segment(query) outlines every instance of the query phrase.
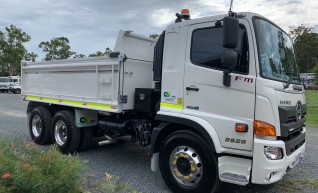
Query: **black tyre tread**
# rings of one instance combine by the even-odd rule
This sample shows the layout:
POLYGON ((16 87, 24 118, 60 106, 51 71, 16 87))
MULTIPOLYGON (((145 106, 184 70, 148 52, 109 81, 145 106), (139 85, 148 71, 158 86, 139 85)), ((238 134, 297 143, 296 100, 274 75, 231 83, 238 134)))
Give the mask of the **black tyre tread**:
POLYGON ((79 146, 78 151, 85 151, 89 149, 94 146, 94 143, 92 139, 93 139, 93 128, 91 127, 87 127, 89 128, 85 128, 81 129, 81 138, 79 146))
POLYGON ((38 139, 35 138, 32 133, 30 126, 30 123, 32 120, 30 116, 29 124, 29 128, 32 140, 37 144, 42 145, 50 144, 52 142, 51 137, 51 126, 52 116, 49 110, 45 107, 39 106, 41 107, 37 107, 32 110, 31 114, 32 116, 32 113, 39 112, 39 117, 41 118, 42 126, 42 132, 44 132, 42 136, 40 134, 40 138, 38 139))
MULTIPOLYGON (((192 193, 203 192, 215 192, 219 188, 220 182, 218 176, 217 162, 216 155, 214 155, 205 141, 200 136, 193 132, 184 130, 180 130, 173 133, 166 137, 162 144, 160 148, 160 153, 159 162, 160 170, 164 180, 170 189, 174 192, 192 193), (165 148, 169 147, 169 143, 173 143, 173 140, 175 140, 177 144, 178 142, 177 138, 182 138, 182 136, 184 141, 190 140, 198 146, 201 146, 200 151, 204 153, 201 156, 202 160, 206 158, 205 163, 209 163, 214 162, 215 166, 215 174, 213 174, 215 178, 215 184, 211 187, 207 187, 207 184, 212 184, 212 179, 207 175, 211 175, 210 171, 206 172, 204 180, 208 180, 205 184, 204 181, 200 182, 201 186, 198 186, 193 189, 187 188, 183 189, 178 185, 176 185, 175 179, 169 177, 170 175, 166 175, 170 172, 170 167, 165 168, 162 162, 168 155, 170 158, 170 153, 164 152, 165 148)), ((187 145, 186 143, 182 145, 187 145)))
MULTIPOLYGON (((60 116, 65 117, 67 122, 65 123, 68 128, 68 140, 64 145, 60 147, 58 145, 58 149, 63 153, 66 154, 70 154, 75 153, 79 146, 81 137, 81 133, 80 129, 76 128, 75 124, 75 120, 74 115, 71 111, 66 110, 62 110, 62 111, 57 112, 53 119, 53 123, 55 123, 57 118, 55 117, 60 116)), ((55 143, 54 134, 54 129, 52 129, 52 138, 55 143)), ((54 127, 53 125, 52 128, 54 127)))

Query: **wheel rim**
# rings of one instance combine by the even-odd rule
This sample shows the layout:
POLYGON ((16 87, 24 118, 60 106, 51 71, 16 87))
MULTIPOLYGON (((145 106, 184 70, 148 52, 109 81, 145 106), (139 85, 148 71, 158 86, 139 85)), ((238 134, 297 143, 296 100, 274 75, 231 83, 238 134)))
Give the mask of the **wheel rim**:
POLYGON ((58 120, 55 124, 54 130, 54 134, 56 143, 60 146, 64 145, 67 139, 67 129, 66 125, 62 120, 58 120))
POLYGON ((170 169, 172 173, 174 178, 181 184, 189 187, 194 186, 199 183, 202 177, 203 169, 203 167, 201 159, 197 152, 193 149, 189 147, 185 146, 178 146, 171 152, 169 162, 170 169))
POLYGON ((35 137, 39 137, 42 131, 42 123, 41 118, 37 115, 35 115, 32 119, 32 132, 35 137))

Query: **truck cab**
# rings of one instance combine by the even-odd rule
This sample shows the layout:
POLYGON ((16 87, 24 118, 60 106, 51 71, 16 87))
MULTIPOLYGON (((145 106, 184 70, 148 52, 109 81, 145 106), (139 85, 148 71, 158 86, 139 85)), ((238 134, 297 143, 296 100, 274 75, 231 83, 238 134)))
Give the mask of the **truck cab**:
MULTIPOLYGON (((257 184, 269 184, 280 180, 285 174, 288 168, 293 168, 303 156, 305 149, 305 139, 306 131, 305 127, 306 107, 304 92, 298 72, 291 39, 284 31, 271 21, 259 15, 252 13, 239 13, 235 16, 238 21, 237 32, 233 34, 227 32, 236 29, 232 26, 225 26, 225 15, 184 21, 169 25, 164 33, 164 38, 158 39, 162 46, 156 48, 158 53, 160 48, 163 54, 162 62, 155 55, 155 69, 162 69, 162 76, 157 78, 162 86, 160 110, 156 115, 159 120, 179 123, 186 123, 185 126, 196 125, 197 130, 203 136, 209 136, 212 150, 218 155, 218 174, 221 181, 244 185, 250 182, 257 184), (233 50, 237 55, 237 59, 230 69, 224 62, 227 58, 224 50, 233 50), (236 44, 231 45, 231 40, 232 36, 238 36, 236 44), (201 126, 205 131, 201 132, 201 126), (231 46, 223 47, 227 44, 231 46)), ((177 172, 174 179, 181 180, 177 172)))

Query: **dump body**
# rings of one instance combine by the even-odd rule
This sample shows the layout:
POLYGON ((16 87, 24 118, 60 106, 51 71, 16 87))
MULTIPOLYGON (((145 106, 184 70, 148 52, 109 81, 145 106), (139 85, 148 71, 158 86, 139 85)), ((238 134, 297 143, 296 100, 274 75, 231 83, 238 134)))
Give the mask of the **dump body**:
POLYGON ((134 96, 135 88, 152 88, 152 61, 153 49, 154 40, 128 32, 120 31, 115 48, 115 50, 121 53, 118 57, 111 58, 107 56, 103 57, 96 57, 80 59, 73 59, 39 62, 23 62, 22 67, 22 97, 31 101, 36 101, 90 109, 104 111, 114 112, 118 113, 127 110, 133 109, 134 96))

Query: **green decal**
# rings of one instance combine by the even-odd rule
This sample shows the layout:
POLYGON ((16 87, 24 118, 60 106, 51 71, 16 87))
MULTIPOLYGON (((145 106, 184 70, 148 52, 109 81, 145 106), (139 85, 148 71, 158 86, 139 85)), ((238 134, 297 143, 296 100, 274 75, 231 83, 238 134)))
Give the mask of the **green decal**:
POLYGON ((164 92, 164 97, 171 97, 171 93, 169 92, 164 92))

